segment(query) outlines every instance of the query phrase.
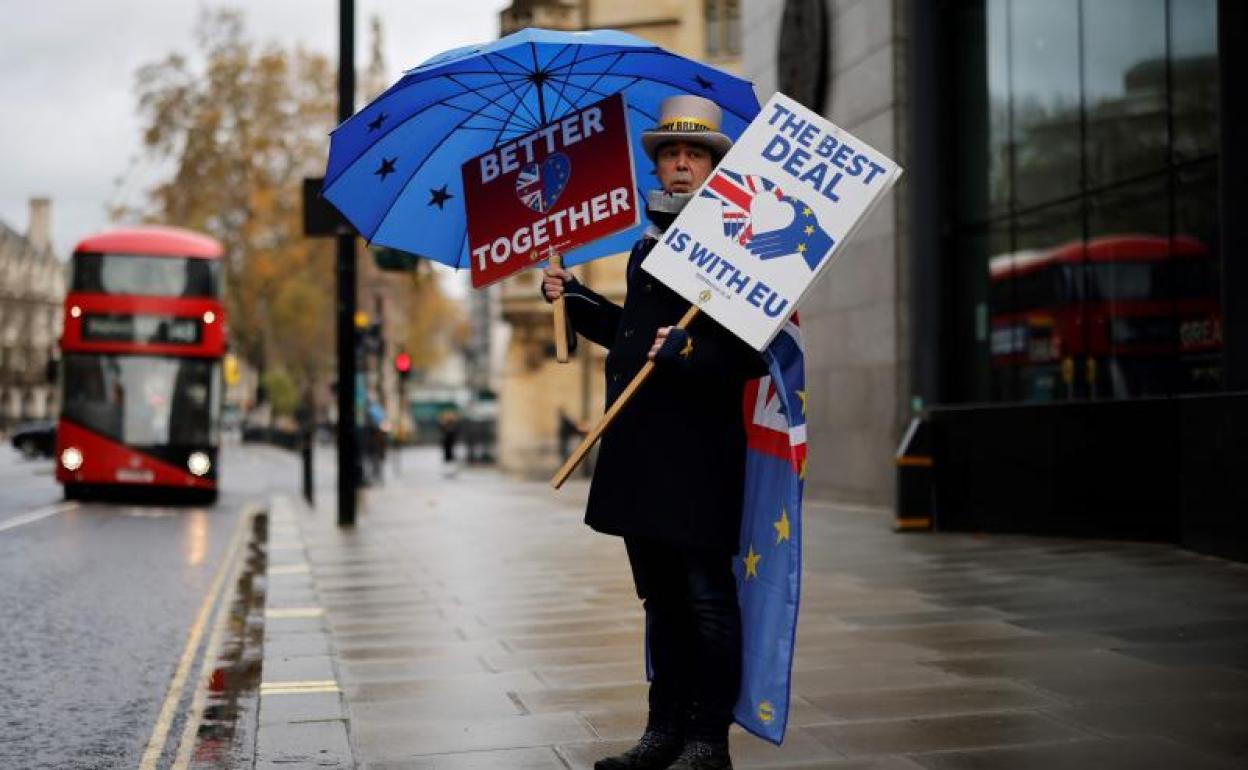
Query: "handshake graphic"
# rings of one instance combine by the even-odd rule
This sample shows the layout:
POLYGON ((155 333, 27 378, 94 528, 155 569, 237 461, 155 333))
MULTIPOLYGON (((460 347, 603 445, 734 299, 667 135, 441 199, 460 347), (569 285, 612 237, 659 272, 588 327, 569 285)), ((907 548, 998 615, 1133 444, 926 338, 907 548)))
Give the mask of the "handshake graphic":
POLYGON ((722 218, 725 234, 763 261, 800 253, 813 272, 836 241, 821 225, 813 209, 800 199, 787 195, 771 181, 759 175, 741 175, 728 170, 719 170, 703 190, 702 196, 718 199, 722 205, 722 218))

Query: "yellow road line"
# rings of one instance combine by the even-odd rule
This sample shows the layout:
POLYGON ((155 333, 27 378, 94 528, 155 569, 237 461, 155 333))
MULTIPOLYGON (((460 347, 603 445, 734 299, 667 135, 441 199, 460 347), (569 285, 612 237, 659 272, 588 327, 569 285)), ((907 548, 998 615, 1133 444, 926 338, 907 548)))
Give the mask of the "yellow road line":
POLYGON ((231 572, 234 561, 241 547, 254 511, 250 506, 241 514, 223 560, 198 611, 188 635, 188 640, 173 677, 139 766, 139 770, 155 770, 163 750, 187 677, 211 610, 223 588, 227 574, 231 572))
MULTIPOLYGON (((234 591, 231 587, 235 587, 245 560, 238 557, 230 570, 223 594, 217 606, 212 632, 206 645, 200 668, 199 684, 195 690, 175 758, 170 770, 186 770, 190 763, 192 753, 202 721, 212 679, 232 603, 234 591)), ((247 511, 242 515, 249 520, 254 513, 247 511)))
POLYGON ((77 508, 80 504, 76 502, 67 502, 35 510, 0 523, 0 532, 2 532, 44 519, 51 516, 77 508))

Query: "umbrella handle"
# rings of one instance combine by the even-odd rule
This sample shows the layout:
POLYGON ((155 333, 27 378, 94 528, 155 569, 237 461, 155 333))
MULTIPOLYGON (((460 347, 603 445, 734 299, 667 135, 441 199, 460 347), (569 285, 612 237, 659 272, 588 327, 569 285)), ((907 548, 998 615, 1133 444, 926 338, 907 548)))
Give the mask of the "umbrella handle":
MULTIPOLYGON (((562 294, 553 301, 553 323, 556 351, 556 359, 560 364, 569 362, 569 357, 565 311, 564 297, 562 294)), ((561 256, 556 252, 551 254, 549 261, 550 266, 554 268, 562 268, 561 256)))
MULTIPOLYGON (((552 478, 550 484, 555 489, 559 489, 584 458, 642 383, 650 376, 655 366, 654 360, 648 360, 621 394, 580 443, 552 478)), ((685 329, 699 313, 699 308, 694 304, 676 324, 676 328, 685 329)))

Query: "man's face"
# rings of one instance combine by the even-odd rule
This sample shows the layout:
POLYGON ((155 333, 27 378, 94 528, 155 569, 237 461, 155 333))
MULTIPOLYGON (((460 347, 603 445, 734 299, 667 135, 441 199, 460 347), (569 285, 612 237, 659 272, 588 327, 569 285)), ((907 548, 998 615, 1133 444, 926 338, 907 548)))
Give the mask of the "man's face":
POLYGON ((673 141, 660 146, 656 154, 656 172, 661 186, 667 193, 690 193, 700 187, 710 174, 714 164, 713 157, 709 149, 704 146, 683 141, 673 141))

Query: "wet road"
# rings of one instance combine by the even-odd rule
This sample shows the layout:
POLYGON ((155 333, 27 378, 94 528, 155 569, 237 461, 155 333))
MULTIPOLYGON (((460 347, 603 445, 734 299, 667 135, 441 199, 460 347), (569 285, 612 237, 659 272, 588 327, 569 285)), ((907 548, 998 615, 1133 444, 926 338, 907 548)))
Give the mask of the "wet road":
POLYGON ((270 491, 297 491, 297 467, 294 456, 273 448, 230 445, 222 449, 223 486, 219 503, 210 507, 169 507, 63 502, 48 461, 28 462, 6 447, 0 455, 0 768, 139 768, 158 723, 167 727, 168 743, 159 766, 166 767, 181 734, 183 717, 195 688, 199 665, 186 650, 196 628, 204 640, 211 600, 230 588, 229 568, 240 561, 249 532, 242 515, 251 501, 262 502, 270 491), (186 668, 185 687, 169 695, 178 670, 186 668))

